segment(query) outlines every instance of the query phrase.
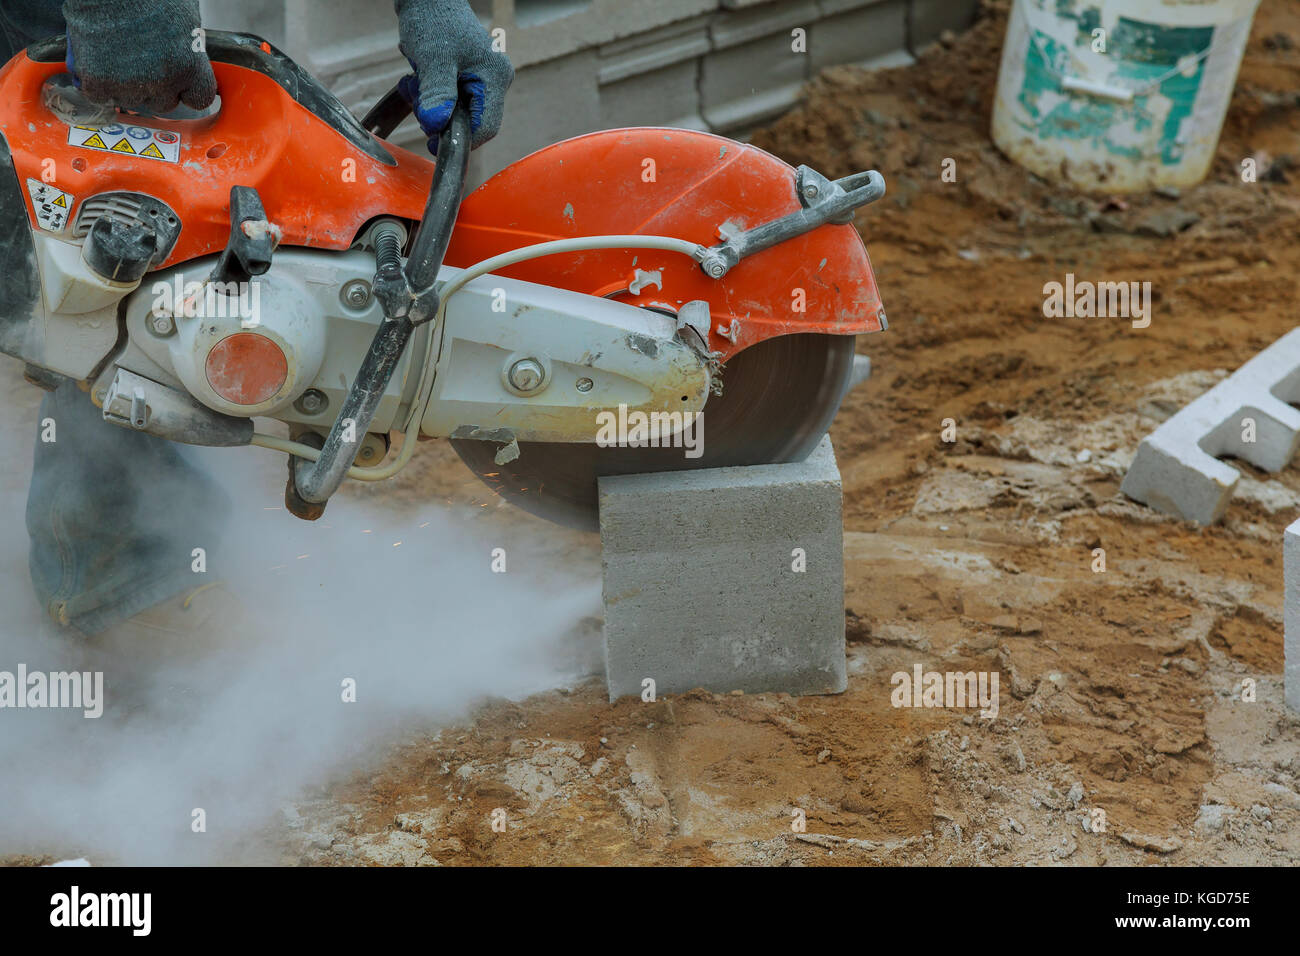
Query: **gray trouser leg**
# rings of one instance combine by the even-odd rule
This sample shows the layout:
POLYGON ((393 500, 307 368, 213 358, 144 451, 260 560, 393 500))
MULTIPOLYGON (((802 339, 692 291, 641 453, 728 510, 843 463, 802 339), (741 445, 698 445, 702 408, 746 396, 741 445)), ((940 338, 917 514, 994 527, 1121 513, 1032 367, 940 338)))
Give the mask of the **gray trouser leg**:
POLYGON ((30 568, 37 595, 54 620, 91 635, 173 596, 213 580, 229 500, 223 491, 186 461, 177 445, 102 421, 102 413, 74 383, 68 381, 43 399, 26 518, 31 543, 30 568), (194 551, 203 548, 208 573, 194 573, 194 551))
MULTIPOLYGON (((39 432, 25 521, 31 538, 30 569, 37 595, 55 621, 93 634, 157 603, 211 580, 222 525, 230 503, 223 492, 187 463, 179 449, 167 442, 106 423, 87 395, 69 381, 45 397, 41 409, 41 423, 53 422, 53 442, 43 441, 48 425, 39 432), (204 548, 209 573, 203 576, 192 571, 195 548, 204 548)), ((5 61, 29 43, 65 32, 61 0, 0 0, 0 57, 5 61)))

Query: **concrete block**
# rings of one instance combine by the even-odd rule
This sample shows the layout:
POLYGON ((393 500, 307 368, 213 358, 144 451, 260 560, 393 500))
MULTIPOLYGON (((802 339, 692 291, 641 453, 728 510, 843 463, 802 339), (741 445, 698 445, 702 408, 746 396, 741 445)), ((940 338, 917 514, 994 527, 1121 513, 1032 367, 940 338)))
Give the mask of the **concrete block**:
POLYGON ((869 61, 905 47, 907 35, 907 0, 887 0, 832 15, 818 21, 810 28, 808 51, 811 58, 811 69, 814 73, 828 66, 869 61))
POLYGON ((913 53, 936 41, 945 30, 960 32, 972 24, 978 9, 978 0, 910 0, 910 29, 909 46, 913 53))
POLYGON ((1284 669, 1285 703, 1293 710, 1300 712, 1300 520, 1286 528, 1284 539, 1284 669))
POLYGON ((607 679, 610 700, 642 693, 643 679, 654 679, 657 693, 681 693, 700 686, 713 691, 781 691, 797 694, 839 693, 847 684, 844 636, 842 501, 840 479, 829 437, 825 438, 806 462, 605 478, 599 482, 607 679), (795 570, 795 549, 802 549, 807 569, 795 570))
POLYGON ((600 108, 599 128, 619 128, 631 125, 682 127, 696 129, 708 129, 701 115, 698 91, 698 62, 693 59, 646 73, 640 74, 601 87, 599 92, 600 108))
POLYGON ((845 395, 870 380, 872 369, 872 364, 869 356, 859 354, 854 356, 850 378, 845 390, 845 395))
POLYGON ((508 52, 517 69, 625 38, 635 37, 668 24, 717 10, 718 0, 657 0, 653 2, 618 0, 497 0, 492 21, 506 31, 508 52))
POLYGON ((601 128, 600 93, 594 80, 598 64, 596 50, 590 49, 568 56, 529 67, 518 75, 507 99, 502 134, 474 152, 471 163, 471 185, 477 185, 494 173, 543 146, 601 128))
MULTIPOLYGON (((819 9, 823 18, 860 9, 865 7, 888 3, 895 3, 899 0, 817 0, 819 9)), ((910 0, 901 0, 905 7, 910 0)))
POLYGON ((699 58, 710 50, 709 17, 702 16, 676 22, 636 36, 600 46, 597 80, 600 85, 600 128, 614 128, 637 125, 681 126, 697 129, 708 128, 700 114, 699 93, 699 58))
POLYGON ((1167 420, 1142 441, 1120 488, 1123 493, 1160 511, 1202 524, 1212 524, 1222 516, 1239 477, 1238 470, 1216 459, 1230 454, 1269 472, 1279 472, 1290 462, 1300 442, 1300 411, 1287 403, 1300 401, 1300 328, 1287 334, 1244 364, 1239 370, 1167 420))
POLYGON ((715 49, 703 58, 699 89, 703 117, 718 132, 729 132, 751 126, 778 115, 797 102, 802 86, 810 78, 811 60, 808 52, 794 52, 792 32, 795 27, 811 28, 818 17, 817 5, 809 0, 780 0, 776 3, 718 16, 710 30, 715 49))
MULTIPOLYGON (((285 49, 285 12, 283 0, 201 0, 200 7, 203 25, 208 29, 255 33, 281 49, 285 49)), ((286 50, 289 55, 296 57, 296 52, 286 50)))
POLYGON ((398 35, 396 18, 392 5, 371 0, 284 0, 285 48, 298 62, 329 86, 340 72, 370 63, 401 58, 397 50, 398 35))
MULTIPOLYGON (((821 15, 815 0, 768 0, 751 8, 740 10, 729 10, 715 16, 710 32, 716 48, 721 49, 745 44, 779 34, 784 36, 786 53, 790 51, 791 32, 795 27, 809 28, 821 15)), ((756 72, 769 65, 762 61, 751 61, 751 71, 756 72)))
POLYGON ((703 16, 681 21, 629 38, 599 46, 599 65, 597 81, 603 85, 654 72, 687 61, 693 61, 710 51, 709 17, 703 16))

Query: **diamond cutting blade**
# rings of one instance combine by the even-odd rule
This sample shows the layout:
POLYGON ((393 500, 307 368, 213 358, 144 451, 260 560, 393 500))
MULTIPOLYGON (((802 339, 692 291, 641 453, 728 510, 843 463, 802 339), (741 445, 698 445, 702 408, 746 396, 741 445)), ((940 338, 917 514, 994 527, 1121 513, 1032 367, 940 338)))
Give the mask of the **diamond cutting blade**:
POLYGON ((459 456, 490 488, 524 510, 561 524, 586 530, 598 530, 597 478, 605 476, 798 461, 807 457, 825 434, 851 381, 855 337, 818 334, 793 334, 770 339, 745 350, 728 361, 722 375, 723 395, 709 397, 697 429, 702 455, 690 459, 681 447, 603 447, 594 443, 519 443, 520 457, 502 466, 495 462, 500 443, 458 438, 451 442, 459 456))

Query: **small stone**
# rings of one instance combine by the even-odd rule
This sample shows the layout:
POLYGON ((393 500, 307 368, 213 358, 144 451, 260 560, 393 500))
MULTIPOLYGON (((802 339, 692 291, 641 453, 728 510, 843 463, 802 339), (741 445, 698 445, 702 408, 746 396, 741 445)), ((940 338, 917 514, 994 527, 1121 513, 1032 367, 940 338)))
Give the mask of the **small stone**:
POLYGON ((1026 832, 1024 827, 1020 822, 1013 818, 1008 818, 1008 824, 1012 830, 1019 834, 1023 835, 1026 832))
POLYGON ((1084 788, 1081 783, 1076 781, 1070 788, 1067 794, 1067 798, 1073 806, 1077 807, 1082 800, 1085 794, 1084 788))
POLYGON ((1045 806, 1054 810, 1062 810, 1066 809, 1067 799, 1055 788, 1049 785, 1044 792, 1033 795, 1045 806))
POLYGON ((1053 849, 1052 856, 1058 860, 1066 859, 1073 855, 1078 849, 1078 843, 1074 839, 1067 837, 1063 837, 1061 847, 1053 849))
POLYGON ((1119 834, 1121 840, 1130 845, 1143 850, 1160 854, 1170 854, 1182 848, 1181 841, 1175 837, 1162 838, 1127 830, 1119 834))
POLYGON ((1258 821, 1263 821, 1271 818, 1271 809, 1265 805, 1259 804, 1254 804, 1251 809, 1252 816, 1258 821))
POLYGON ((1009 766, 1013 767, 1019 772, 1025 772, 1027 763, 1022 750, 1017 742, 1013 741, 1003 748, 1002 754, 1005 761, 1009 766))
POLYGON ((1075 458, 1078 463, 1086 463, 1090 461, 1092 457, 1092 452, 1088 449, 1082 449, 1076 454, 1075 458))
POLYGON ((1222 830, 1225 824, 1234 812, 1231 807, 1215 804, 1205 804, 1200 807, 1194 826, 1198 831, 1205 833, 1216 833, 1222 830))
POLYGON ((823 749, 818 754, 816 759, 818 764, 822 764, 828 761, 832 757, 832 752, 828 749, 823 749))
POLYGON ((1200 221, 1200 215, 1192 211, 1176 207, 1169 207, 1151 213, 1139 221, 1134 229, 1137 234, 1162 238, 1172 237, 1200 221))

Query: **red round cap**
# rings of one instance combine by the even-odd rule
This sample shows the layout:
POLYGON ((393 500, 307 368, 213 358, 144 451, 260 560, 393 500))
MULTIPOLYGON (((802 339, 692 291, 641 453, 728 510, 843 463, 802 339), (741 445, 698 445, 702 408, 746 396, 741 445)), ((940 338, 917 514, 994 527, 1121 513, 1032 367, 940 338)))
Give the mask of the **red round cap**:
POLYGON ((283 388, 288 376, 287 359, 277 343, 264 335, 251 332, 239 332, 226 337, 209 351, 206 362, 206 371, 209 384, 220 397, 233 404, 247 406, 258 405, 272 398, 283 388))

